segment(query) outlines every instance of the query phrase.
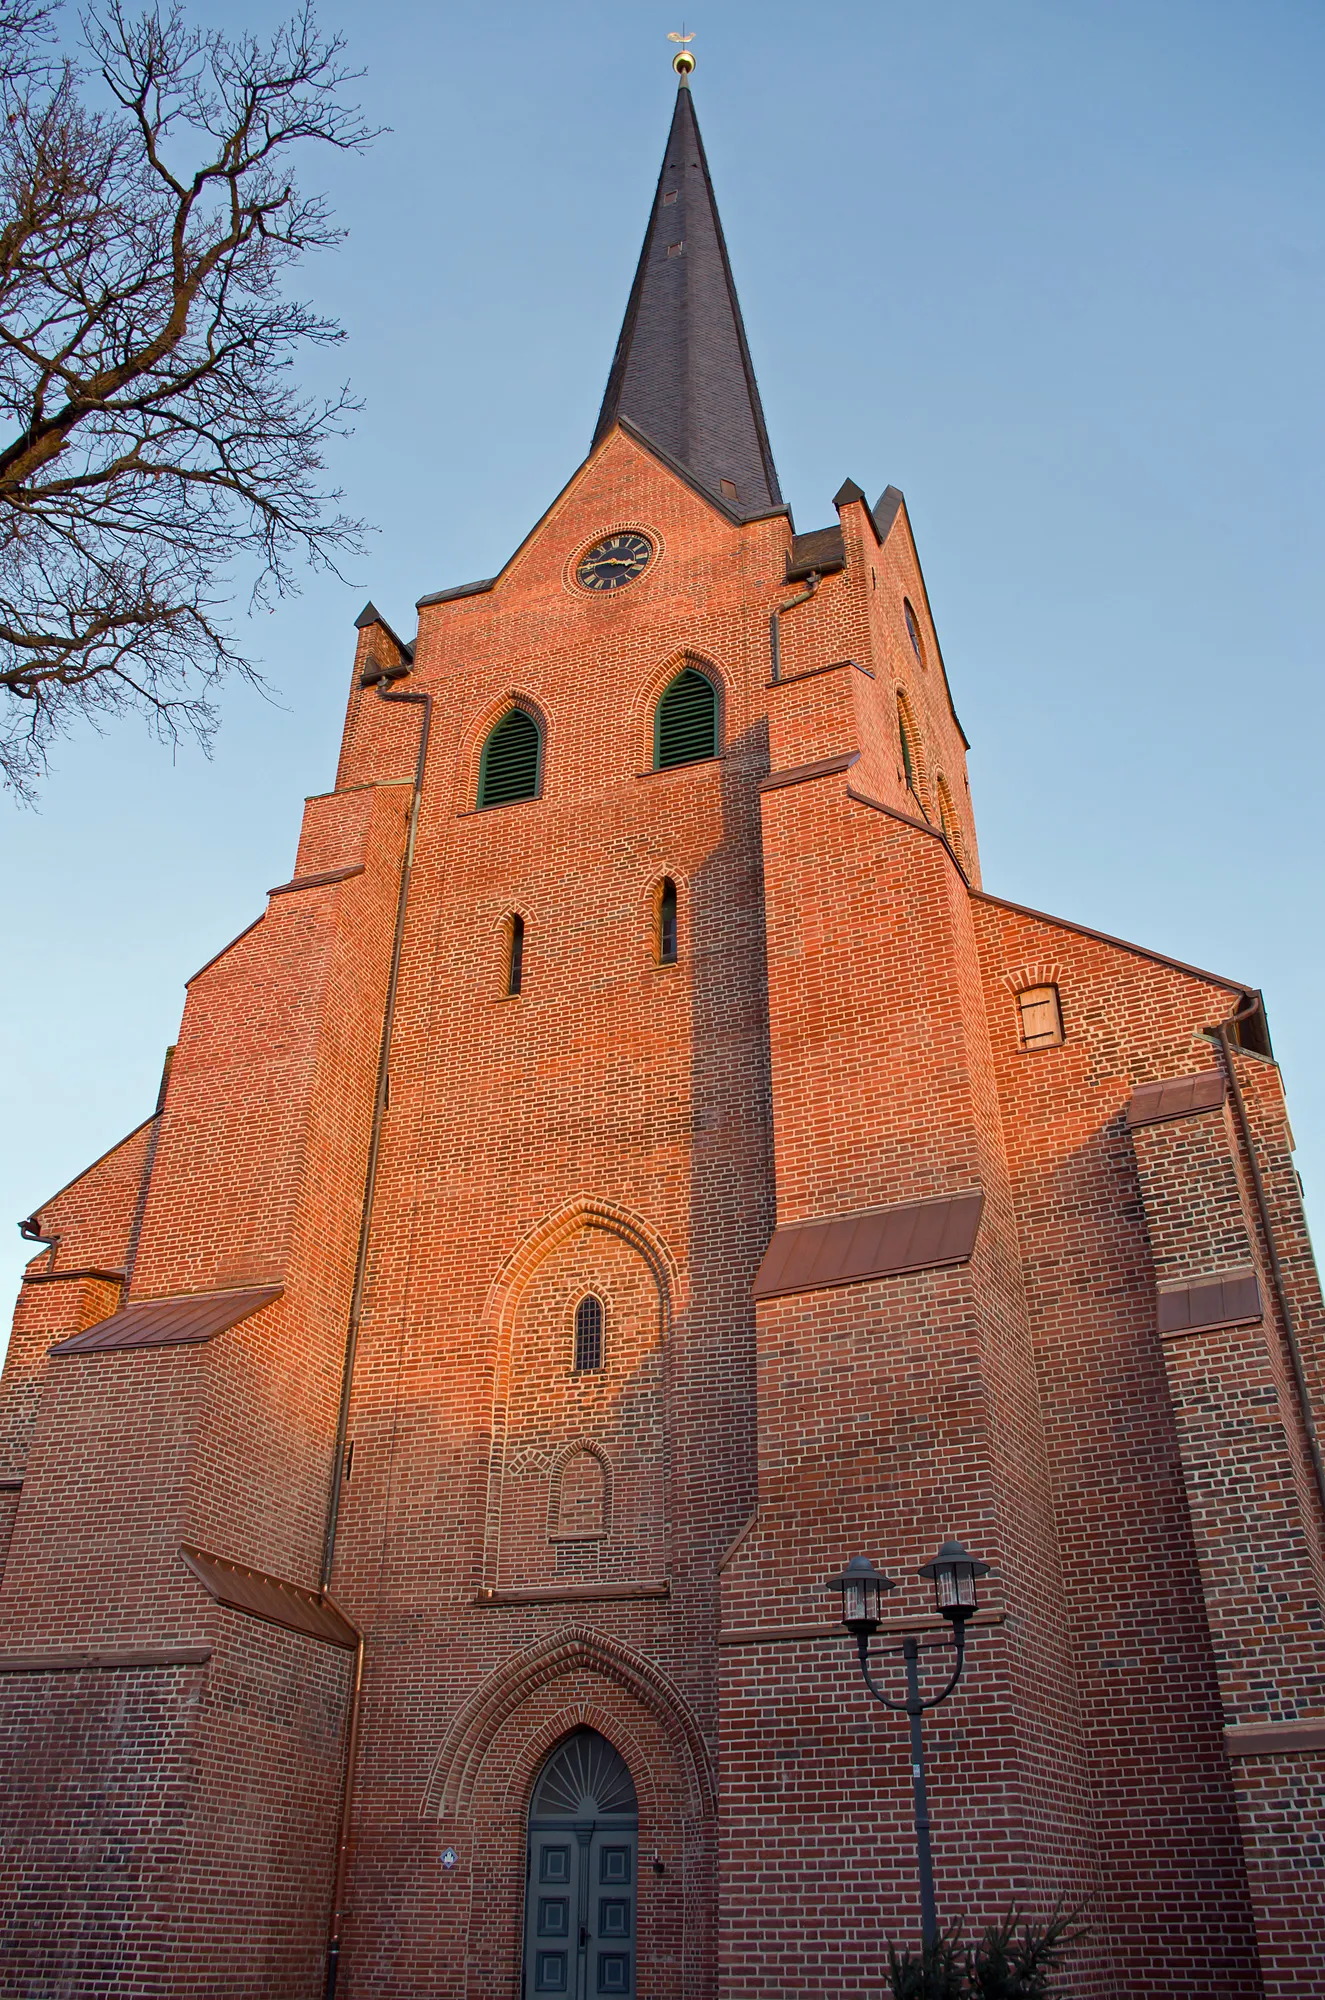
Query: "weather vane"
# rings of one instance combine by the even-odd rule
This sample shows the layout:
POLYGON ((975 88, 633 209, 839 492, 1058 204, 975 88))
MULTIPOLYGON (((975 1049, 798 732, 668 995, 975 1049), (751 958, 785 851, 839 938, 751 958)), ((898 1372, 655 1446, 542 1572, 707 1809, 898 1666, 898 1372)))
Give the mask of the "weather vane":
POLYGON ((695 69, 696 60, 688 45, 694 38, 694 34, 684 32, 684 23, 682 32, 669 31, 668 40, 681 45, 673 59, 672 67, 683 80, 695 69))

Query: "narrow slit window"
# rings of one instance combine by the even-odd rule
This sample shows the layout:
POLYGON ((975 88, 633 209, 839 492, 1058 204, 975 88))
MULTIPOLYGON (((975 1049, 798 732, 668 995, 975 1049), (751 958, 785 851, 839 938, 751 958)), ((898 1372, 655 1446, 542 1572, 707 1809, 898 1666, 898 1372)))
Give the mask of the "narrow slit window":
POLYGON ((1052 984, 1025 989, 1017 995, 1021 1046, 1025 1051, 1061 1045, 1064 1040, 1060 1000, 1057 987, 1052 984))
POLYGON ((506 991, 508 996, 516 996, 521 992, 522 983, 525 928, 523 918, 517 914, 510 918, 506 991))
POLYGON ((593 1372, 602 1369, 604 1344, 604 1315, 602 1302, 596 1295, 588 1294, 579 1303, 576 1309, 574 1325, 574 1368, 577 1373, 593 1372))
POLYGON ((960 827, 950 790, 944 778, 939 775, 935 787, 937 796, 941 828, 959 862, 965 865, 965 860, 960 827))
POLYGON ((717 751, 717 690, 706 676, 692 668, 687 668, 668 685, 658 703, 655 726, 655 767, 661 769, 714 757, 717 751))
POLYGON ((675 882, 668 878, 663 881, 659 900, 658 953, 660 964, 676 964, 678 955, 677 892, 675 882))
POLYGON ((541 785, 542 739, 538 724, 524 709, 512 708, 493 728, 484 746, 480 767, 478 806, 482 809, 538 798, 541 785))
POLYGON ((916 660, 924 668, 926 661, 917 617, 909 600, 904 599, 903 605, 905 622, 909 640, 916 660))

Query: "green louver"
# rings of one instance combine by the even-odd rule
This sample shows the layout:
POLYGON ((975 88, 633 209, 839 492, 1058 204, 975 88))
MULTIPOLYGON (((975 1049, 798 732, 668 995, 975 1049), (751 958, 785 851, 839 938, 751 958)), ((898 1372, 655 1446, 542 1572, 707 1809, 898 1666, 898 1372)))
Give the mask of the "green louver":
POLYGON ((492 731, 483 750, 480 773, 478 805, 483 808, 536 798, 539 791, 541 737, 536 722, 524 711, 517 708, 505 715, 492 731))
POLYGON ((717 750, 717 695, 713 684, 696 670, 687 668, 667 687, 658 704, 656 726, 655 761, 658 769, 713 757, 717 750))

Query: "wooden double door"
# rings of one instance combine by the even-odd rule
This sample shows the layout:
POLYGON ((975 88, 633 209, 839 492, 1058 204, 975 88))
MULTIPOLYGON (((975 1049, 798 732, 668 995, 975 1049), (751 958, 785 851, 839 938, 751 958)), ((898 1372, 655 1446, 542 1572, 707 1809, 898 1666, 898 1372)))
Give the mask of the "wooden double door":
POLYGON ((524 2000, 633 2000, 636 1992, 636 1929, 638 1830, 633 1783, 619 1754, 596 1732, 581 1729, 554 1752, 535 1789, 529 1821, 524 1962, 524 2000))

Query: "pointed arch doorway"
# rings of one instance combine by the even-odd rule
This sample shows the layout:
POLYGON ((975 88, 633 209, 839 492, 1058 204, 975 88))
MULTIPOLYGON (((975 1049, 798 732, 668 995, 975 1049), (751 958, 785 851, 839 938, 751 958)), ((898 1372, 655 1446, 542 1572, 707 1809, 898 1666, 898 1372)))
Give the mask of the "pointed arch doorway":
POLYGON ((635 2000, 638 1817, 635 1787, 622 1757, 602 1735, 586 1727, 569 1736, 550 1755, 536 1783, 529 1810, 523 2000, 635 2000))

